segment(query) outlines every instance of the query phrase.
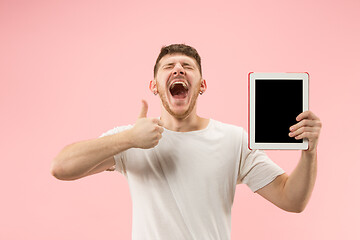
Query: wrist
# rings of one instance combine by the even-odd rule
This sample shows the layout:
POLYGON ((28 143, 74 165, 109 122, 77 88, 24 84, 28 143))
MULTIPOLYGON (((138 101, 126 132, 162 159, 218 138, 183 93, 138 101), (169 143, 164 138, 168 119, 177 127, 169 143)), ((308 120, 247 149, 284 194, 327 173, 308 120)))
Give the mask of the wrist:
POLYGON ((317 153, 317 149, 315 147, 314 149, 310 149, 304 150, 303 149, 302 154, 308 157, 316 157, 317 153))
POLYGON ((134 139, 134 135, 135 137, 133 130, 133 128, 132 128, 130 129, 129 129, 125 131, 124 132, 125 135, 124 138, 129 149, 130 148, 134 148, 136 147, 135 145, 136 141, 134 139))
POLYGON ((117 134, 117 140, 116 138, 118 150, 123 151, 128 150, 126 149, 133 148, 134 146, 133 135, 131 129, 127 129, 129 130, 125 130, 117 134))

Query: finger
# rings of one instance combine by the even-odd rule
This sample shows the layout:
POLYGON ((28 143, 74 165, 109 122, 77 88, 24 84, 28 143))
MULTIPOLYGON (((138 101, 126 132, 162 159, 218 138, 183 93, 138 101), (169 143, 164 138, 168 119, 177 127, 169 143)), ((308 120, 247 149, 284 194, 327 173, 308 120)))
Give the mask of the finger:
POLYGON ((310 141, 312 141, 318 138, 319 134, 318 132, 303 132, 303 133, 295 137, 296 140, 297 138, 297 140, 306 138, 307 139, 310 141))
POLYGON ((310 127, 302 127, 297 130, 289 133, 290 138, 291 137, 295 137, 305 132, 317 132, 318 130, 318 128, 310 127))
POLYGON ((160 134, 164 131, 163 127, 159 126, 156 126, 155 129, 156 132, 157 130, 160 134))
POLYGON ((322 124, 320 120, 312 120, 304 119, 302 120, 296 124, 293 125, 289 128, 291 132, 295 131, 300 128, 306 126, 310 127, 314 127, 321 128, 322 126, 322 124))
POLYGON ((159 128, 160 135, 161 134, 164 132, 164 128, 163 127, 159 128))
POLYGON ((159 119, 158 118, 154 118, 152 119, 153 123, 154 123, 160 126, 163 126, 163 122, 159 119))
POLYGON ((300 128, 305 126, 309 126, 311 127, 316 126, 316 122, 315 124, 314 120, 309 120, 306 119, 302 120, 296 124, 295 124, 290 127, 290 131, 293 131, 291 132, 295 131, 300 128))
POLYGON ((138 118, 145 118, 147 117, 148 105, 146 101, 144 100, 142 100, 142 106, 140 114, 138 118))
POLYGON ((315 114, 310 111, 306 111, 301 113, 296 117, 297 122, 298 121, 302 121, 300 120, 306 119, 319 120, 319 119, 315 114))

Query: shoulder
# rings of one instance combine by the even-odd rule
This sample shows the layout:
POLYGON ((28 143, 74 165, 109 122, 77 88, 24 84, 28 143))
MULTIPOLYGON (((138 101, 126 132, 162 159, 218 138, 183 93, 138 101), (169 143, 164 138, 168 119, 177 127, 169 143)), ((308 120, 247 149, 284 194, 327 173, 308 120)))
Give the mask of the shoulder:
POLYGON ((217 129, 228 132, 237 134, 240 133, 242 134, 244 131, 243 127, 232 124, 224 123, 217 120, 211 119, 213 125, 215 129, 217 129))
POLYGON ((217 133, 225 138, 230 139, 235 143, 238 144, 244 141, 245 138, 247 138, 247 136, 246 132, 243 127, 232 124, 225 123, 215 120, 211 119, 212 123, 211 122, 212 125, 211 129, 213 130, 212 133, 215 134, 217 133))

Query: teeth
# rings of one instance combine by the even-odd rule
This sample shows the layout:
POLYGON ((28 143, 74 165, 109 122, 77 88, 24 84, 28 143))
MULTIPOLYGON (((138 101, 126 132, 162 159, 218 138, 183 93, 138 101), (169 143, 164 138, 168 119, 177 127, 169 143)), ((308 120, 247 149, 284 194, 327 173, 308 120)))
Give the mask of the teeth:
POLYGON ((179 81, 174 82, 171 86, 171 89, 173 89, 176 83, 177 84, 182 84, 185 89, 187 90, 188 89, 187 85, 183 82, 179 81))

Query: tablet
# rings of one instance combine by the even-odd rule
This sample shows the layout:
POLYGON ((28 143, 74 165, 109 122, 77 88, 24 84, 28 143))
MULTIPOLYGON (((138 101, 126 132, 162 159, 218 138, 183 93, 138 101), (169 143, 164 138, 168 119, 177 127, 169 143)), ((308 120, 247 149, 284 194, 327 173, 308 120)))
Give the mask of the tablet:
POLYGON ((308 148, 308 139, 303 139, 297 140, 293 137, 289 137, 289 127, 297 123, 296 118, 300 113, 308 110, 308 95, 309 89, 308 85, 309 77, 309 73, 257 73, 251 72, 249 75, 249 149, 301 149, 303 150, 308 148))

